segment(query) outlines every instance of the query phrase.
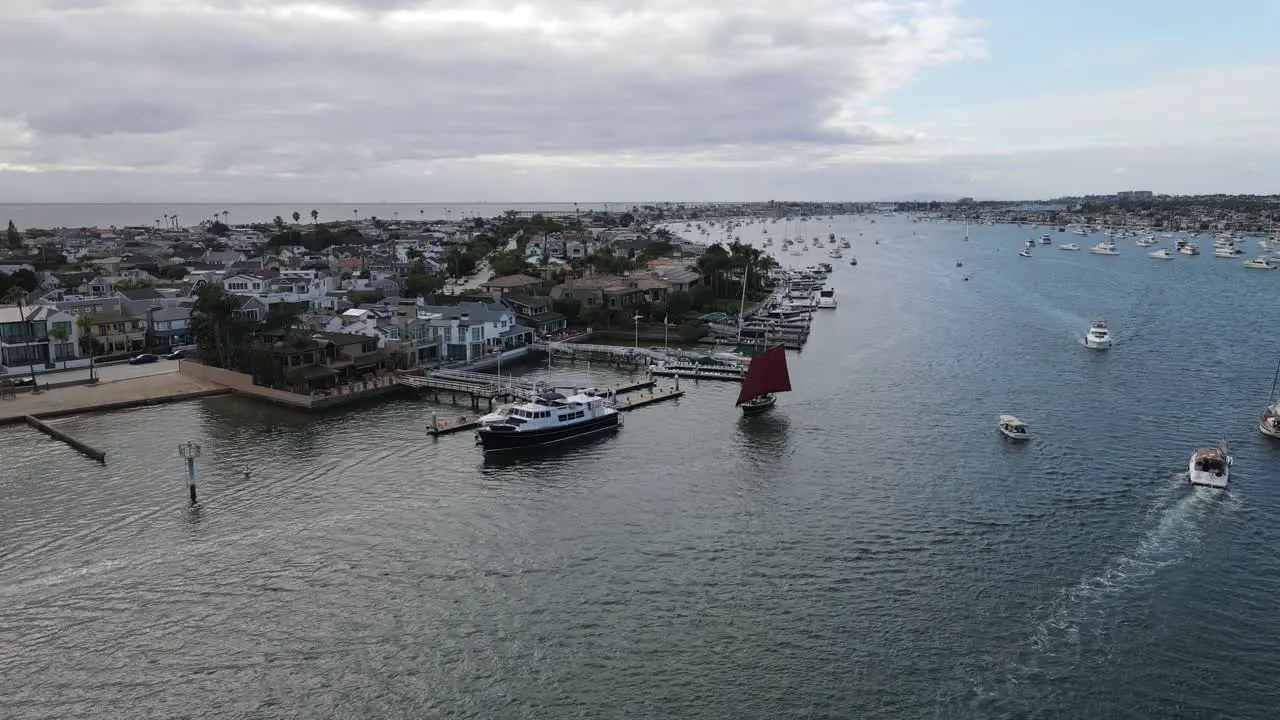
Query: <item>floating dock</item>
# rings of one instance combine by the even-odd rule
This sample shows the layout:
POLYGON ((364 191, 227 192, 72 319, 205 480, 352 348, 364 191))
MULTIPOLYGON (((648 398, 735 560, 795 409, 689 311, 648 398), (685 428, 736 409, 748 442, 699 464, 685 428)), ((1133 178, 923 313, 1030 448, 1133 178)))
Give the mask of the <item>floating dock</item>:
POLYGON ((654 368, 649 371, 653 376, 668 377, 677 377, 682 379, 726 381, 731 382, 742 382, 745 373, 741 372, 720 370, 675 370, 667 368, 654 368))
MULTIPOLYGON (((680 397, 685 393, 678 387, 655 389, 655 381, 649 380, 600 391, 601 396, 611 396, 615 398, 614 406, 620 413, 680 397), (631 395, 630 397, 618 398, 622 395, 631 395), (648 390, 641 395, 640 390, 648 390)), ((451 420, 434 419, 427 427, 427 433, 433 437, 472 430, 481 427, 480 415, 460 416, 451 420)))

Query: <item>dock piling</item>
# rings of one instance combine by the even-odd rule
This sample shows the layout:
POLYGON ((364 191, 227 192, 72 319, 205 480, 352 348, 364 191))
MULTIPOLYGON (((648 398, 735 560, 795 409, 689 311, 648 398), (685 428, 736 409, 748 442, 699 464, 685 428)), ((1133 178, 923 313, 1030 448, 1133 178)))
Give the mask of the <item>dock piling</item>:
POLYGON ((185 459, 187 468, 187 482, 189 493, 190 507, 194 507, 198 504, 196 487, 195 464, 195 459, 203 453, 200 445, 189 441, 179 447, 179 453, 181 457, 185 459))

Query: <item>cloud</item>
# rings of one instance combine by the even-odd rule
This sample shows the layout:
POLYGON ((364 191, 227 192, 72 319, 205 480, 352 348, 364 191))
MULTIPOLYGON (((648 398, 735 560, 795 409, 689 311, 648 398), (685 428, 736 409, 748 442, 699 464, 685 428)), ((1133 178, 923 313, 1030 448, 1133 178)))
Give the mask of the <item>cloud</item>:
POLYGON ((978 54, 975 27, 951 0, 799 0, 784 4, 763 0, 715 3, 701 1, 439 0, 30 0, 8 10, 0 29, 0 64, 19 70, 0 75, 0 167, 68 172, 67 168, 114 170, 149 167, 208 188, 210 178, 298 178, 358 195, 361 178, 437 174, 468 160, 492 171, 494 157, 591 158, 643 155, 687 166, 691 159, 717 153, 742 157, 822 156, 913 143, 915 132, 886 123, 875 101, 931 66, 978 54))

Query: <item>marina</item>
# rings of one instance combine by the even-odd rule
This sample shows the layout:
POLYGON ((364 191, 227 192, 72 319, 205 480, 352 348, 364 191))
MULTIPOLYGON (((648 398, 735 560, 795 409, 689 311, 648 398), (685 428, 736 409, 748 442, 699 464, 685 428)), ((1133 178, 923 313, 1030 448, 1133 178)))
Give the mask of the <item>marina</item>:
MULTIPOLYGON (((186 712, 164 700, 139 700, 136 678, 112 668, 151 656, 158 681, 200 668, 235 686, 285 683, 302 671, 326 677, 325 708, 357 705, 370 681, 352 668, 373 667, 403 692, 489 708, 513 702, 553 715, 600 714, 612 703, 654 703, 657 714, 688 715, 715 681, 700 669, 717 662, 757 688, 786 682, 798 697, 836 686, 830 707, 862 716, 1026 716, 1046 706, 1111 714, 1137 677, 1151 698, 1178 698, 1205 681, 1199 667, 1276 632, 1264 578, 1278 573, 1280 495, 1267 479, 1280 457, 1280 443, 1260 430, 1274 404, 1276 354, 1267 335, 1248 331, 1274 294, 1276 277, 1208 256, 1155 264, 1142 252, 1017 254, 1028 228, 961 224, 864 217, 830 220, 835 237, 848 237, 860 264, 836 263, 820 287, 835 289, 836 308, 790 310, 776 321, 807 329, 800 350, 785 350, 790 389, 757 415, 736 409, 743 381, 694 382, 684 373, 626 393, 658 366, 776 346, 772 332, 739 344, 736 318, 726 322, 720 343, 555 353, 534 347, 526 360, 479 373, 445 368, 436 386, 408 387, 369 403, 316 413, 235 393, 61 418, 50 425, 107 456, 93 463, 21 423, 0 429, 7 457, 0 541, 5 596, 0 656, 13 683, 5 706, 44 709, 43 715, 87 715, 123 708, 163 717, 186 712), (598 388, 626 418, 619 431, 526 453, 483 453, 470 427, 430 434, 432 413, 442 428, 543 389, 598 388), (1230 487, 1191 485, 1189 457, 1224 435, 1230 443, 1230 487), (179 442, 199 444, 200 507, 189 510, 179 442), (616 678, 666 678, 674 667, 696 685, 664 684, 661 702, 616 678), (1233 339, 1228 353, 1185 341, 1189 327, 1213 327, 1233 339), (993 425, 1010 410, 1033 430, 1026 441, 1006 442, 993 425), (271 643, 272 663, 227 662, 255 637, 271 643), (1090 323, 1105 317, 1112 346, 1106 353, 1083 350, 1090 323), (1226 598, 1231 611, 1207 626, 1202 609, 1226 598), (76 618, 47 633, 49 613, 76 618), (851 669, 837 684, 825 669, 838 663, 851 669)), ((1212 682, 1240 717, 1265 717, 1271 706, 1254 692, 1280 670, 1266 652, 1212 682)), ((728 702, 734 717, 788 716, 807 710, 790 692, 760 706, 754 696, 728 702)), ((216 692, 218 700, 251 716, 262 700, 216 692)), ((61 388, 0 403, 39 402, 56 411, 61 388)), ((1150 700, 1145 715, 1177 714, 1165 700, 1150 700)))

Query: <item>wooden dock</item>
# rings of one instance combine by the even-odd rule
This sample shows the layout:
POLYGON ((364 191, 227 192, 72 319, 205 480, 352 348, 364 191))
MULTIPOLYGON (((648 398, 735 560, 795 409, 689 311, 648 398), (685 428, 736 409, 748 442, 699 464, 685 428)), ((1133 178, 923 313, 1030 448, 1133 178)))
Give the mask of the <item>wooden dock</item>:
POLYGON ((620 400, 615 403, 615 408, 619 413, 678 398, 684 395, 684 391, 673 387, 673 388, 656 389, 649 393, 640 394, 620 400))
POLYGON ((715 370, 675 370, 663 368, 657 368, 649 371, 653 376, 668 377, 676 377, 683 379, 724 381, 741 383, 746 373, 733 371, 715 370))
MULTIPOLYGON (((648 380, 600 391, 601 396, 613 396, 615 410, 623 412, 680 397, 685 393, 677 387, 656 389, 654 380, 648 380)), ((480 415, 464 416, 442 420, 433 415, 432 421, 427 425, 427 433, 433 437, 437 437, 480 428, 480 415)))

